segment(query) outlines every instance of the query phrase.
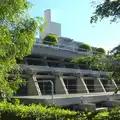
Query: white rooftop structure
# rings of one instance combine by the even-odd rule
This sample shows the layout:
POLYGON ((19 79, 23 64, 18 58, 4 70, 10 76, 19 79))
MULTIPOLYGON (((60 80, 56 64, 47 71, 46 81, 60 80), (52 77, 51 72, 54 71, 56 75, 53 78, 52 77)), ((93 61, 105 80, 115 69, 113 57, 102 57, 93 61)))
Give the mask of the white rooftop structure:
POLYGON ((56 34, 57 36, 61 36, 61 25, 62 24, 51 21, 51 16, 52 18, 51 14, 51 10, 49 9, 48 9, 44 11, 44 17, 47 23, 46 24, 43 34, 41 36, 43 39, 47 34, 51 33, 52 34, 56 34))

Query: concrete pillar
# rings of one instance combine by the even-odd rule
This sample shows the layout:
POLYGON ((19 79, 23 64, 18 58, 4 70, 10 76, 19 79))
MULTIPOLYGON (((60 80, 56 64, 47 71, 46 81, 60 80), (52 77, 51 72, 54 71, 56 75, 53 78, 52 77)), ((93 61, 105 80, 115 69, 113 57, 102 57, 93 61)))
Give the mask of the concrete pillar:
POLYGON ((57 73, 54 74, 56 74, 55 85, 55 90, 56 94, 68 94, 68 91, 65 84, 61 74, 57 73))
POLYGON ((80 77, 80 73, 78 77, 77 75, 77 93, 89 93, 89 91, 83 77, 81 75, 80 77))
POLYGON ((116 90, 117 86, 117 85, 114 80, 113 78, 110 82, 109 91, 111 92, 116 90))
POLYGON ((39 87, 38 82, 36 82, 37 80, 35 76, 36 75, 31 75, 28 80, 28 95, 42 95, 39 87))
POLYGON ((94 81, 94 91, 97 92, 106 92, 106 91, 102 83, 100 78, 98 76, 94 81))

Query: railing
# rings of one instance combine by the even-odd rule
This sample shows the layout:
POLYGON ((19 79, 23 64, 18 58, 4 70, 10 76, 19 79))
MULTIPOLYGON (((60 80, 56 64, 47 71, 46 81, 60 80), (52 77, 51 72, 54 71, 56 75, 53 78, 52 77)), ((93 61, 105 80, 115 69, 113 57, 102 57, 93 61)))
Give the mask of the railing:
MULTIPOLYGON (((52 88, 48 90, 52 93, 50 94, 51 96, 52 104, 54 104, 54 96, 53 98, 54 94, 54 83, 50 80, 43 80, 45 81, 41 80, 36 80, 38 81, 26 81, 26 86, 24 87, 28 86, 29 83, 50 83, 49 87, 52 88)), ((14 96, 22 96, 20 95, 19 94, 18 92, 17 95, 14 96)), ((26 95, 21 95, 23 96, 29 96, 27 93, 26 95)), ((21 89, 21 88, 20 87, 20 89, 21 89)), ((41 90, 41 92, 42 92, 42 91, 41 90)), ((32 96, 32 95, 31 94, 31 96, 32 96)), ((34 95, 33 94, 33 96, 34 96, 34 95)), ((38 95, 37 94, 37 96, 38 96, 38 95)), ((4 97, 4 96, 3 95, 3 97, 4 97)))
MULTIPOLYGON (((33 82, 42 83, 48 83, 48 81, 51 85, 51 96, 52 102, 54 105, 54 97, 53 99, 54 93, 54 83, 50 80, 46 80, 42 81, 44 80, 40 81, 42 80, 38 80, 33 82)), ((30 81, 26 81, 29 82, 30 82, 30 81)), ((31 81, 31 82, 32 82, 33 81, 31 81)))
MULTIPOLYGON (((53 104, 54 102, 54 95, 65 94, 64 92, 63 94, 63 89, 54 87, 54 82, 50 80, 39 80, 35 81, 27 81, 26 85, 30 84, 28 83, 34 83, 32 82, 39 83, 44 83, 40 85, 42 86, 39 85, 40 91, 42 95, 36 95, 40 97, 42 97, 40 96, 51 95, 51 99, 53 104), (45 83, 50 83, 48 84, 45 83)), ((85 86, 81 85, 77 85, 76 82, 76 80, 67 80, 67 83, 65 83, 65 86, 69 94, 88 94, 86 90, 85 86)), ((87 82, 85 82, 85 84, 90 94, 91 93, 97 93, 104 92, 104 90, 103 90, 101 85, 98 85, 91 82, 96 81, 96 79, 94 80, 87 80, 87 82)), ((107 85, 107 83, 105 84, 102 83, 104 88, 105 88, 106 92, 114 92, 116 88, 115 86, 111 84, 107 85)), ((34 93, 33 95, 31 94, 30 96, 34 96, 34 93)), ((105 80, 106 82, 108 81, 106 80, 105 80)), ((28 96, 27 93, 26 96, 28 96)))
POLYGON ((78 47, 74 46, 73 48, 73 46, 71 47, 70 45, 74 45, 74 43, 68 44, 70 43, 64 44, 58 44, 53 46, 48 44, 54 43, 55 42, 51 42, 45 41, 46 44, 43 43, 43 41, 40 42, 36 42, 35 46, 36 45, 40 45, 49 47, 47 46, 57 48, 61 49, 60 48, 64 50, 74 51, 75 53, 75 51, 78 52, 84 52, 95 53, 101 53, 103 52, 98 52, 94 50, 92 50, 92 52, 89 51, 89 50, 81 48, 80 49, 78 45, 78 47))
MULTIPOLYGON (((97 93, 104 92, 100 85, 93 85, 95 86, 91 85, 87 85, 87 86, 89 93, 85 92, 86 89, 84 88, 82 88, 84 86, 80 85, 67 85, 66 87, 69 94, 69 95, 72 94, 82 94, 97 93), (81 90, 80 88, 79 88, 77 87, 81 87, 81 90)), ((41 89, 41 93, 44 95, 50 95, 51 89, 49 88, 51 88, 48 84, 45 88, 44 86, 44 89, 41 89)), ((108 92, 114 92, 115 91, 115 87, 113 86, 110 87, 106 85, 104 85, 104 87, 107 93, 108 92)), ((59 89, 59 93, 56 92, 56 90, 55 90, 55 94, 53 95, 58 95, 61 94, 59 95, 63 94, 62 91, 63 93, 63 89, 59 89)))

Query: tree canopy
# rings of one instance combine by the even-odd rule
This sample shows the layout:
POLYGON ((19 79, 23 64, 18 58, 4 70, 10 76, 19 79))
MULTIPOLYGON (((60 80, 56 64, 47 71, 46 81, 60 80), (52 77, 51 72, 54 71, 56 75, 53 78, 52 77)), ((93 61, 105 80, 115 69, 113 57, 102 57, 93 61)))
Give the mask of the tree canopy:
POLYGON ((0 69, 1 67, 0 74, 0 91, 4 93, 5 93, 6 97, 9 98, 10 98, 13 93, 15 93, 19 86, 23 84, 23 81, 21 77, 20 76, 20 67, 17 65, 16 60, 19 59, 21 60, 25 56, 29 55, 30 53, 36 38, 35 39, 35 35, 40 31, 42 31, 43 28, 41 27, 44 21, 41 17, 39 17, 33 18, 29 16, 28 11, 29 9, 32 5, 26 0, 4 0, 0 1, 0 69))
MULTIPOLYGON (((76 63, 84 62, 88 67, 92 69, 95 68, 99 71, 103 71, 108 73, 108 78, 109 76, 111 80, 112 78, 117 81, 120 81, 120 45, 118 45, 106 54, 94 54, 93 56, 89 56, 73 59, 72 62, 78 62, 76 63)), ((91 16, 91 21, 89 22, 94 23, 95 23, 99 20, 101 20, 105 18, 110 18, 110 21, 113 22, 118 22, 120 18, 120 0, 103 0, 103 1, 101 0, 100 4, 99 2, 98 4, 95 8, 95 10, 92 17, 91 16)), ((100 48, 96 49, 96 51, 100 51, 104 53, 105 53, 105 50, 100 48)), ((119 90, 117 88, 117 90, 115 92, 119 90)))
MULTIPOLYGON (((106 51, 102 48, 97 48, 96 51, 99 52, 104 53, 102 54, 95 54, 92 56, 88 56, 80 58, 77 58, 72 61, 74 62, 79 62, 77 63, 83 62, 89 66, 90 69, 95 68, 99 71, 104 71, 109 73, 109 77, 112 78, 114 78, 116 80, 120 80, 120 45, 118 45, 118 46, 114 48, 106 54, 105 55, 106 51)), ((92 17, 91 18, 91 23, 96 23, 99 19, 102 20, 104 18, 109 18, 109 17, 111 18, 111 22, 115 22, 120 19, 120 0, 103 0, 103 1, 101 0, 101 1, 96 7, 92 17)))
MULTIPOLYGON (((119 22, 120 16, 120 0, 102 0, 104 1, 100 0, 102 1, 96 5, 98 6, 95 7, 95 10, 92 17, 91 18, 91 23, 95 23, 99 20, 103 20, 105 18, 110 18, 110 22, 119 22)), ((110 51, 108 53, 105 57, 107 62, 103 61, 102 62, 107 71, 112 71, 111 74, 115 79, 120 80, 120 45, 117 46, 110 51)), ((102 59, 104 58, 99 58, 102 59)), ((98 65, 97 63, 96 65, 98 65)))
POLYGON ((95 23, 99 20, 101 20, 105 18, 110 18, 111 20, 111 22, 115 22, 119 21, 120 17, 120 0, 101 0, 101 2, 97 4, 97 7, 96 5, 95 10, 92 17, 91 18, 91 23, 95 23))
POLYGON ((88 67, 89 68, 94 70, 94 69, 98 71, 103 71, 109 73, 108 76, 110 79, 115 79, 116 81, 120 81, 120 51, 118 50, 119 46, 114 48, 112 49, 114 50, 112 50, 106 54, 102 55, 104 54, 94 54, 93 56, 89 56, 77 58, 73 59, 72 62, 79 63, 84 62, 88 67))
POLYGON ((52 34, 49 34, 43 39, 43 43, 51 46, 52 44, 54 46, 58 44, 58 39, 56 35, 52 34))

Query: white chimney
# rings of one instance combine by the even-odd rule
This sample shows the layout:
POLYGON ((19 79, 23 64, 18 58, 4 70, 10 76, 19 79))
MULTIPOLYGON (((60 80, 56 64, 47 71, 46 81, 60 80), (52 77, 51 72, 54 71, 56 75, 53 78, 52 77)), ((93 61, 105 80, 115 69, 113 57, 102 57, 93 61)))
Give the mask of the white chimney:
POLYGON ((51 11, 52 10, 48 9, 44 11, 44 17, 49 23, 51 20, 51 11))
POLYGON ((46 25, 44 29, 44 31, 41 36, 42 40, 47 34, 51 33, 52 34, 56 34, 57 36, 61 36, 61 25, 62 24, 51 21, 51 11, 52 10, 48 9, 44 11, 44 17, 46 21, 46 25))

